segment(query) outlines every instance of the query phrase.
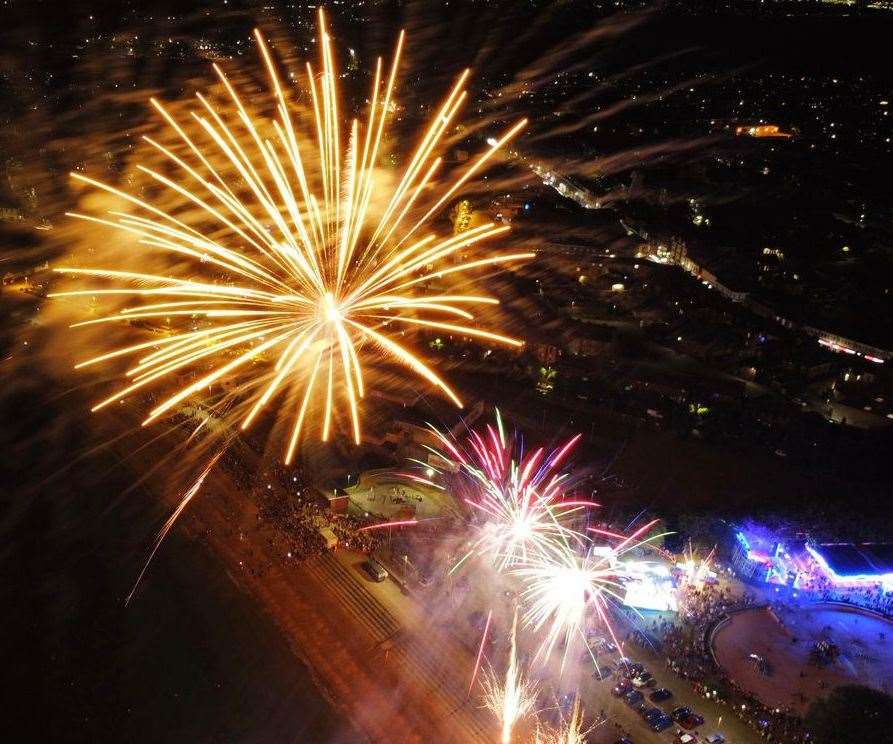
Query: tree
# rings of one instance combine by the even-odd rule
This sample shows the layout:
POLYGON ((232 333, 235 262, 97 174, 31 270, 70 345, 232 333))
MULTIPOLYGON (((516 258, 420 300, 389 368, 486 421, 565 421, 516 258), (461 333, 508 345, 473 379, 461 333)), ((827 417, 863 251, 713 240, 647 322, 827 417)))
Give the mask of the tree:
POLYGON ((805 726, 811 734, 814 744, 861 744, 865 742, 882 741, 889 733, 890 722, 893 721, 893 697, 872 688, 860 685, 844 685, 834 689, 827 698, 814 701, 810 706, 805 717, 805 726))

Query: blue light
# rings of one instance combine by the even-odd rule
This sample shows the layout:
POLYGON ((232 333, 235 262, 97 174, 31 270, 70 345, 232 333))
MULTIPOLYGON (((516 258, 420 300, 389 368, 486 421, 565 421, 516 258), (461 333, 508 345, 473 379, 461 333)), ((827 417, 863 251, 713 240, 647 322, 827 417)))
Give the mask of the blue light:
POLYGON ((831 567, 827 560, 818 550, 807 544, 805 547, 807 551, 817 562, 825 573, 834 581, 838 583, 877 582, 886 585, 893 583, 893 572, 889 573, 859 574, 840 574, 831 567))

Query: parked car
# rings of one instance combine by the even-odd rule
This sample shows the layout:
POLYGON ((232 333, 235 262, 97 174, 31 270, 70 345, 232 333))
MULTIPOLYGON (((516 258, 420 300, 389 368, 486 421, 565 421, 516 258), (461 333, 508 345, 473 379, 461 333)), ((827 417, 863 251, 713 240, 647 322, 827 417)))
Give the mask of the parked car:
POLYGON ((656 681, 650 673, 646 671, 644 671, 632 680, 632 683, 635 688, 640 688, 653 687, 656 685, 656 681))
POLYGON ((692 713, 691 709, 685 706, 681 706, 672 710, 671 715, 674 721, 678 721, 682 718, 686 717, 692 713))
POLYGON ((661 712, 662 713, 649 721, 649 724, 652 729, 657 732, 663 731, 669 728, 673 725, 673 721, 671 717, 665 713, 661 712))
POLYGON ((599 666, 598 666, 593 674, 593 678, 600 680, 604 680, 611 676, 614 670, 610 665, 604 664, 599 666))
POLYGON ((617 683, 612 690, 612 694, 617 697, 621 697, 632 689, 631 683, 625 679, 620 679, 617 683))
POLYGON ((709 744, 724 744, 726 740, 725 739, 724 735, 718 732, 715 732, 706 737, 706 742, 709 744))
POLYGON ((658 688, 652 692, 649 696, 650 700, 654 702, 662 702, 671 699, 673 696, 673 692, 666 688, 658 688))
POLYGON ((558 701, 557 700, 559 711, 563 714, 568 714, 573 706, 576 696, 575 692, 568 692, 559 696, 558 701))
POLYGON ((697 744, 697 738, 693 735, 689 733, 685 732, 679 732, 674 740, 674 744, 697 744))
POLYGON ((646 721, 650 723, 652 719, 663 714, 663 711, 656 707, 644 706, 640 712, 642 716, 646 721))
POLYGON ((623 699, 629 706, 634 707, 638 705, 643 702, 644 698, 643 694, 637 690, 631 690, 623 695, 623 699))
POLYGON ((690 713, 689 715, 677 720, 680 726, 688 730, 694 729, 704 724, 704 717, 696 713, 690 713))
POLYGON ((363 564, 363 568, 372 579, 377 582, 382 582, 386 580, 389 575, 386 569, 374 558, 370 558, 363 564))

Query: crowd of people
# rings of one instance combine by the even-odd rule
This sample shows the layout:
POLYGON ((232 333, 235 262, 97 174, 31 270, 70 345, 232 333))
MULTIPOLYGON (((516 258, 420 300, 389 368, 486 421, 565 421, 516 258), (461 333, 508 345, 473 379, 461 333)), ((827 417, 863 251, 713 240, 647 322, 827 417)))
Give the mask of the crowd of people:
POLYGON ((893 616, 893 592, 887 591, 881 583, 864 586, 837 586, 830 582, 825 575, 817 571, 802 585, 801 589, 812 594, 815 599, 831 602, 842 602, 859 606, 889 616, 893 616))
POLYGON ((690 585, 681 589, 678 596, 679 609, 674 620, 664 619, 654 622, 651 629, 666 660, 666 667, 689 682, 694 692, 702 696, 727 705, 736 715, 755 729, 766 741, 783 742, 798 742, 807 740, 800 718, 788 710, 771 708, 723 674, 716 664, 710 650, 710 634, 716 624, 730 612, 754 605, 758 602, 757 595, 747 591, 737 593, 729 586, 705 584, 701 587, 690 585))
POLYGON ((337 540, 337 544, 348 549, 370 553, 380 545, 381 537, 373 531, 360 531, 367 523, 351 515, 334 513, 322 501, 319 492, 311 486, 299 468, 286 468, 280 464, 269 465, 259 476, 247 477, 244 468, 233 467, 231 472, 239 487, 251 495, 258 508, 258 518, 275 528, 285 543, 287 558, 302 560, 324 553, 332 547, 326 535, 333 535, 337 540))

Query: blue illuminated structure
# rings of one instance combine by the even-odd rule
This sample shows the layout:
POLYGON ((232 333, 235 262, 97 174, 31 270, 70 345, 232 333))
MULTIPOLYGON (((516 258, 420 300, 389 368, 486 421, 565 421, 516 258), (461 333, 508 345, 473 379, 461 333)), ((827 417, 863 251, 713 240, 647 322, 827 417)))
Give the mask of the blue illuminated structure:
POLYGON ((738 576, 745 580, 791 586, 799 589, 815 585, 814 580, 821 577, 837 587, 856 586, 864 587, 881 586, 885 592, 893 592, 893 543, 858 544, 848 543, 819 543, 805 539, 802 535, 782 538, 779 532, 752 522, 735 529, 732 547, 732 564, 738 576))
MULTIPOLYGON (((773 567, 773 556, 778 550, 781 543, 775 543, 771 548, 771 555, 769 550, 754 549, 752 541, 744 531, 738 529, 735 534, 735 542, 732 553, 732 564, 739 576, 743 579, 764 582, 768 580, 773 567)), ((762 547, 762 540, 755 538, 757 548, 762 547)))
POLYGON ((806 544, 806 549, 829 580, 836 584, 882 584, 886 590, 893 590, 893 544, 866 544, 862 545, 848 544, 806 544))

